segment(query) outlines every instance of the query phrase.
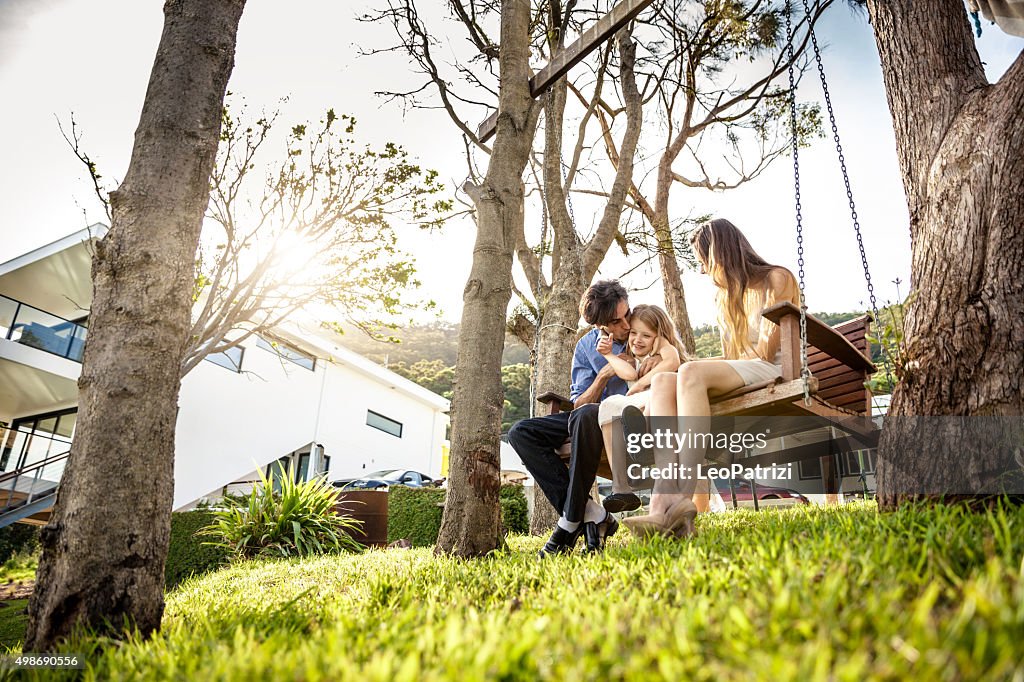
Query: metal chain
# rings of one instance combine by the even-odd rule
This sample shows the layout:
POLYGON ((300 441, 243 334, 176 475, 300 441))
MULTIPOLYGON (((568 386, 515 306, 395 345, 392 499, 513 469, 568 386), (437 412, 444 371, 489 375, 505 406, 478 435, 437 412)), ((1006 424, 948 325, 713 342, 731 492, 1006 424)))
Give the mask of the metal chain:
POLYGON ((811 375, 807 355, 807 310, 805 292, 805 280, 801 193, 798 142, 798 129, 797 118, 794 43, 794 36, 792 24, 792 8, 787 0, 786 7, 786 23, 788 42, 788 69, 790 116, 794 177, 795 211, 797 238, 798 276, 800 295, 799 307, 800 311, 800 352, 801 370, 800 374, 803 384, 804 404, 809 407, 811 403, 809 380, 811 375))
MULTIPOLYGON (((813 24, 811 11, 808 0, 802 0, 808 24, 815 59, 823 92, 847 196, 853 225, 860 254, 872 311, 876 323, 880 323, 880 318, 858 217, 842 146, 819 47, 813 24)), ((883 352, 883 359, 888 385, 892 387, 889 352, 885 344, 880 344, 883 352)), ((789 49, 792 51, 792 35, 789 49)), ((792 64, 790 71, 792 88, 792 64)), ((795 94, 792 100, 795 108, 795 94)))

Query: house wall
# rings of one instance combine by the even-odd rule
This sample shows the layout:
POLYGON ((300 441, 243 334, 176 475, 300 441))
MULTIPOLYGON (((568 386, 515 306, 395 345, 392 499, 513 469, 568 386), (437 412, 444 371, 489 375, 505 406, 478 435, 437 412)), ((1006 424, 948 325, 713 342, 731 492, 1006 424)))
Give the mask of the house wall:
POLYGON ((324 444, 325 455, 330 457, 330 480, 360 476, 381 469, 410 468, 435 477, 441 476, 441 448, 448 416, 400 390, 364 375, 346 365, 344 361, 336 360, 328 374, 316 443, 324 444), (402 435, 398 437, 367 425, 368 409, 402 424, 402 435))
POLYGON ((254 340, 246 342, 241 374, 205 361, 183 379, 177 428, 174 509, 178 509, 290 453, 318 442, 330 460, 329 480, 360 475, 384 468, 410 468, 435 476, 441 473, 441 448, 448 416, 438 409, 391 386, 402 381, 396 374, 391 385, 341 360, 317 360, 315 371, 309 371, 257 346, 254 340), (365 424, 368 409, 404 424, 399 438, 365 424))
POLYGON ((178 508, 251 471, 312 441, 322 372, 315 373, 281 360, 274 354, 252 344, 244 352, 241 374, 204 360, 182 380, 176 438, 174 509, 178 508))

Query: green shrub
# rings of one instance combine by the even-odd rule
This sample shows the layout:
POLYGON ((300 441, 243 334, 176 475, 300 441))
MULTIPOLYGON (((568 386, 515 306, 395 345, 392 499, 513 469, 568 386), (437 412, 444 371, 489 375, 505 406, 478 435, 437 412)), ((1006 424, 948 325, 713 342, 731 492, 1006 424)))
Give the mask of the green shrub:
POLYGON ((0 529, 0 564, 4 563, 17 554, 32 554, 39 550, 39 527, 21 523, 15 523, 0 529))
POLYGON ((404 486, 390 486, 388 496, 388 541, 393 542, 400 539, 407 539, 415 546, 424 546, 433 545, 436 541, 441 523, 442 507, 447 491, 439 488, 411 488, 404 486))
MULTIPOLYGON (((413 546, 428 546, 436 543, 440 527, 446 490, 436 488, 411 488, 403 486, 393 486, 389 489, 388 512, 388 541, 393 542, 400 539, 408 539, 413 546)), ((507 485, 501 487, 500 500, 503 524, 510 533, 527 533, 529 527, 526 498, 522 486, 507 485)))
POLYGON ((502 517, 505 528, 511 533, 527 534, 529 530, 529 519, 527 502, 523 485, 503 485, 500 492, 500 501, 502 509, 502 517))
POLYGON ((274 482, 260 472, 260 481, 248 496, 224 498, 222 509, 213 510, 213 522, 202 531, 213 539, 212 544, 224 548, 236 558, 306 556, 337 551, 361 551, 362 547, 346 532, 358 529, 363 523, 338 512, 336 508, 340 491, 322 478, 296 483, 294 471, 290 467, 280 480, 280 492, 274 492, 274 482))
POLYGON ((203 540, 200 531, 214 521, 213 512, 206 510, 193 511, 173 513, 171 517, 171 534, 165 570, 165 585, 168 590, 176 586, 192 575, 201 575, 225 565, 230 553, 224 548, 211 545, 203 540))

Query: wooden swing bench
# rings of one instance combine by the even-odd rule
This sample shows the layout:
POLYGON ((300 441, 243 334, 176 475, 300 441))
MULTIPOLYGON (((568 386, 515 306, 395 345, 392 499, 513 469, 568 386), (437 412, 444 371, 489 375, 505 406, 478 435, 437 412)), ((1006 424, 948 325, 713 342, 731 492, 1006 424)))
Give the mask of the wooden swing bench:
MULTIPOLYGON (((800 377, 800 311, 793 303, 785 302, 763 309, 762 315, 779 326, 781 335, 782 375, 779 379, 742 388, 711 399, 711 413, 712 417, 735 416, 812 416, 844 422, 847 427, 851 422, 864 424, 858 431, 870 438, 875 428, 869 419, 854 419, 871 416, 871 394, 865 382, 877 370, 870 359, 869 327, 872 319, 869 314, 832 327, 808 314, 806 318, 808 348, 807 352, 808 366, 812 375, 809 380, 810 406, 804 403, 804 382, 800 377)), ((552 391, 538 396, 538 401, 547 405, 549 415, 572 409, 572 402, 552 391)), ((779 452, 756 457, 758 463, 793 461, 792 453, 779 452)), ((610 478, 612 474, 604 454, 597 474, 610 478)), ((569 442, 556 451, 564 461, 569 459, 569 442)))

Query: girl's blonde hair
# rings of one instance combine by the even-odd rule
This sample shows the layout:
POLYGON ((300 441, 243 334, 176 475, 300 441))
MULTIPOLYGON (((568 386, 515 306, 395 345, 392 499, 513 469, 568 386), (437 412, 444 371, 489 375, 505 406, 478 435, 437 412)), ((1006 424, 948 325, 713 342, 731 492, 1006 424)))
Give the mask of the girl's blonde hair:
MULTIPOLYGON (((728 333, 723 335, 723 356, 732 359, 742 357, 745 352, 752 349, 748 334, 750 314, 760 312, 749 310, 755 299, 764 302, 759 295, 770 273, 776 270, 784 271, 792 281, 790 288, 799 297, 795 279, 787 269, 769 263, 759 256, 739 229, 726 219, 714 219, 697 229, 690 238, 695 252, 705 265, 718 289, 716 300, 720 321, 728 333)), ((799 305, 799 300, 794 300, 795 305, 799 305)))
POLYGON ((673 322, 665 310, 655 305, 640 304, 634 307, 630 320, 631 325, 637 322, 642 322, 653 330, 657 335, 666 339, 678 350, 681 359, 688 359, 689 357, 673 322))

